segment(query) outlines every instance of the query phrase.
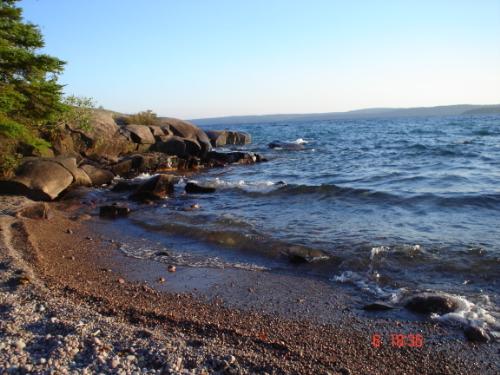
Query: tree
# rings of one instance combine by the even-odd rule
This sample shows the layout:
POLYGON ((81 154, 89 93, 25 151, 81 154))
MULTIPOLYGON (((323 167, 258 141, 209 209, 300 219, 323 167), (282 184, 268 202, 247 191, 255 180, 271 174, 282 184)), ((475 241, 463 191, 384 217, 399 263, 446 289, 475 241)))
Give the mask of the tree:
POLYGON ((62 73, 65 62, 57 58, 38 52, 44 45, 43 37, 38 27, 31 23, 24 21, 22 17, 22 9, 15 5, 19 0, 0 0, 0 139, 0 174, 2 174, 2 166, 7 158, 7 164, 11 164, 17 147, 22 143, 27 144, 37 149, 47 148, 50 144, 39 137, 41 129, 48 124, 53 123, 68 108, 62 101, 62 90, 63 86, 58 83, 58 75, 62 73))

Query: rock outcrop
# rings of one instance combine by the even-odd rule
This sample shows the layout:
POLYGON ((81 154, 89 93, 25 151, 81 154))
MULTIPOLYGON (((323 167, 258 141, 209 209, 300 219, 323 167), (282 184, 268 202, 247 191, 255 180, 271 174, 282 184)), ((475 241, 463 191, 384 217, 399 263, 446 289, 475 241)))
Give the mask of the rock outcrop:
POLYGON ((240 132, 224 130, 224 131, 213 130, 211 131, 205 131, 213 147, 219 147, 227 145, 243 145, 251 143, 251 138, 250 134, 244 132, 240 132))
MULTIPOLYGON (((250 142, 250 137, 247 133, 225 131, 210 135, 216 137, 215 142, 209 138, 205 132, 192 123, 172 118, 159 118, 157 125, 148 125, 126 124, 115 121, 115 113, 103 110, 96 110, 92 112, 89 126, 84 127, 69 123, 62 125, 51 141, 55 157, 26 158, 12 179, 8 181, 0 181, 0 192, 25 195, 35 200, 53 200, 71 186, 100 186, 108 184, 117 176, 130 178, 142 173, 220 166, 234 163, 247 164, 263 161, 259 155, 247 152, 237 152, 221 153, 212 151, 212 143, 219 145, 223 139, 224 144, 245 144, 250 142)), ((157 195, 154 191, 149 195, 154 199, 157 195)), ((136 196, 148 195, 142 192, 136 196)))

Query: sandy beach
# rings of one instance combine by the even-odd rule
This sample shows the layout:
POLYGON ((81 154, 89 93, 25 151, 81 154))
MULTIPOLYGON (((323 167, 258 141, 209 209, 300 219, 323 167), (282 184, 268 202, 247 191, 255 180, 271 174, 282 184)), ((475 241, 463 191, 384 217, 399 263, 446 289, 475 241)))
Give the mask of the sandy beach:
POLYGON ((356 304, 340 291, 328 290, 317 281, 291 280, 290 276, 255 273, 251 276, 218 269, 219 276, 209 271, 178 268, 176 272, 169 272, 164 265, 124 256, 118 249, 122 239, 110 229, 108 236, 101 234, 106 221, 82 212, 81 207, 58 203, 51 203, 49 219, 33 219, 16 216, 19 209, 34 203, 24 198, 2 196, 1 237, 1 329, 0 368, 8 373, 177 373, 360 374, 493 374, 498 372, 498 346, 494 344, 475 344, 467 342, 454 331, 430 322, 412 322, 386 316, 362 315, 355 311, 356 304), (424 339, 422 347, 396 347, 390 340, 390 333, 421 334, 424 339), (384 344, 374 348, 372 334, 380 334, 384 344))

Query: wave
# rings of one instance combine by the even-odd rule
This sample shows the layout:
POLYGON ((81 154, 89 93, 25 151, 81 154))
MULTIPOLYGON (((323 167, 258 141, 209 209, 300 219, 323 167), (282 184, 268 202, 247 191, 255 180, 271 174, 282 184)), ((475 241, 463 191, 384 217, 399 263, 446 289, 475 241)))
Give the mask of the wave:
POLYGON ((403 196, 391 193, 361 188, 342 187, 334 184, 308 185, 298 184, 268 184, 266 190, 254 190, 246 189, 246 184, 243 183, 229 186, 234 190, 239 190, 241 193, 256 197, 262 196, 275 197, 279 197, 307 195, 316 195, 322 198, 350 198, 383 203, 398 204, 414 204, 427 203, 436 205, 449 207, 458 206, 472 206, 486 208, 496 209, 500 208, 500 193, 470 194, 463 194, 452 196, 447 196, 431 193, 403 196))

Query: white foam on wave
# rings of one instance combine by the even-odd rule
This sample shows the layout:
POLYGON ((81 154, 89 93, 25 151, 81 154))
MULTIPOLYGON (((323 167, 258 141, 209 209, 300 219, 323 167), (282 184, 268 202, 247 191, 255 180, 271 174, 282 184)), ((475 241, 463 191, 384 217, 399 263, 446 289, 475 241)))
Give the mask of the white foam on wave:
POLYGON ((458 307, 455 311, 443 315, 435 314, 431 314, 431 319, 445 324, 463 327, 464 328, 469 326, 482 328, 495 337, 500 336, 500 324, 498 320, 500 319, 500 312, 497 308, 491 301, 488 295, 483 294, 478 296, 475 303, 463 296, 450 294, 439 293, 446 296, 456 302, 458 307))
POLYGON ((138 259, 151 259, 163 263, 172 264, 178 266, 201 268, 214 268, 223 269, 227 268, 238 269, 253 271, 264 271, 269 270, 268 268, 254 264, 242 262, 228 262, 216 257, 196 256, 195 254, 187 253, 177 253, 170 250, 171 249, 165 250, 154 249, 150 247, 142 246, 135 246, 127 244, 122 244, 119 249, 126 256, 138 259), (160 251, 165 251, 165 255, 158 255, 160 251))
POLYGON ((299 138, 294 141, 293 142, 293 143, 300 144, 305 144, 310 143, 302 138, 299 138))
POLYGON ((235 181, 226 181, 217 177, 210 180, 199 181, 191 179, 188 181, 191 182, 198 183, 204 186, 208 186, 221 189, 225 189, 238 188, 246 191, 253 192, 266 192, 283 185, 277 185, 275 182, 267 180, 250 181, 246 181, 242 179, 235 181))

